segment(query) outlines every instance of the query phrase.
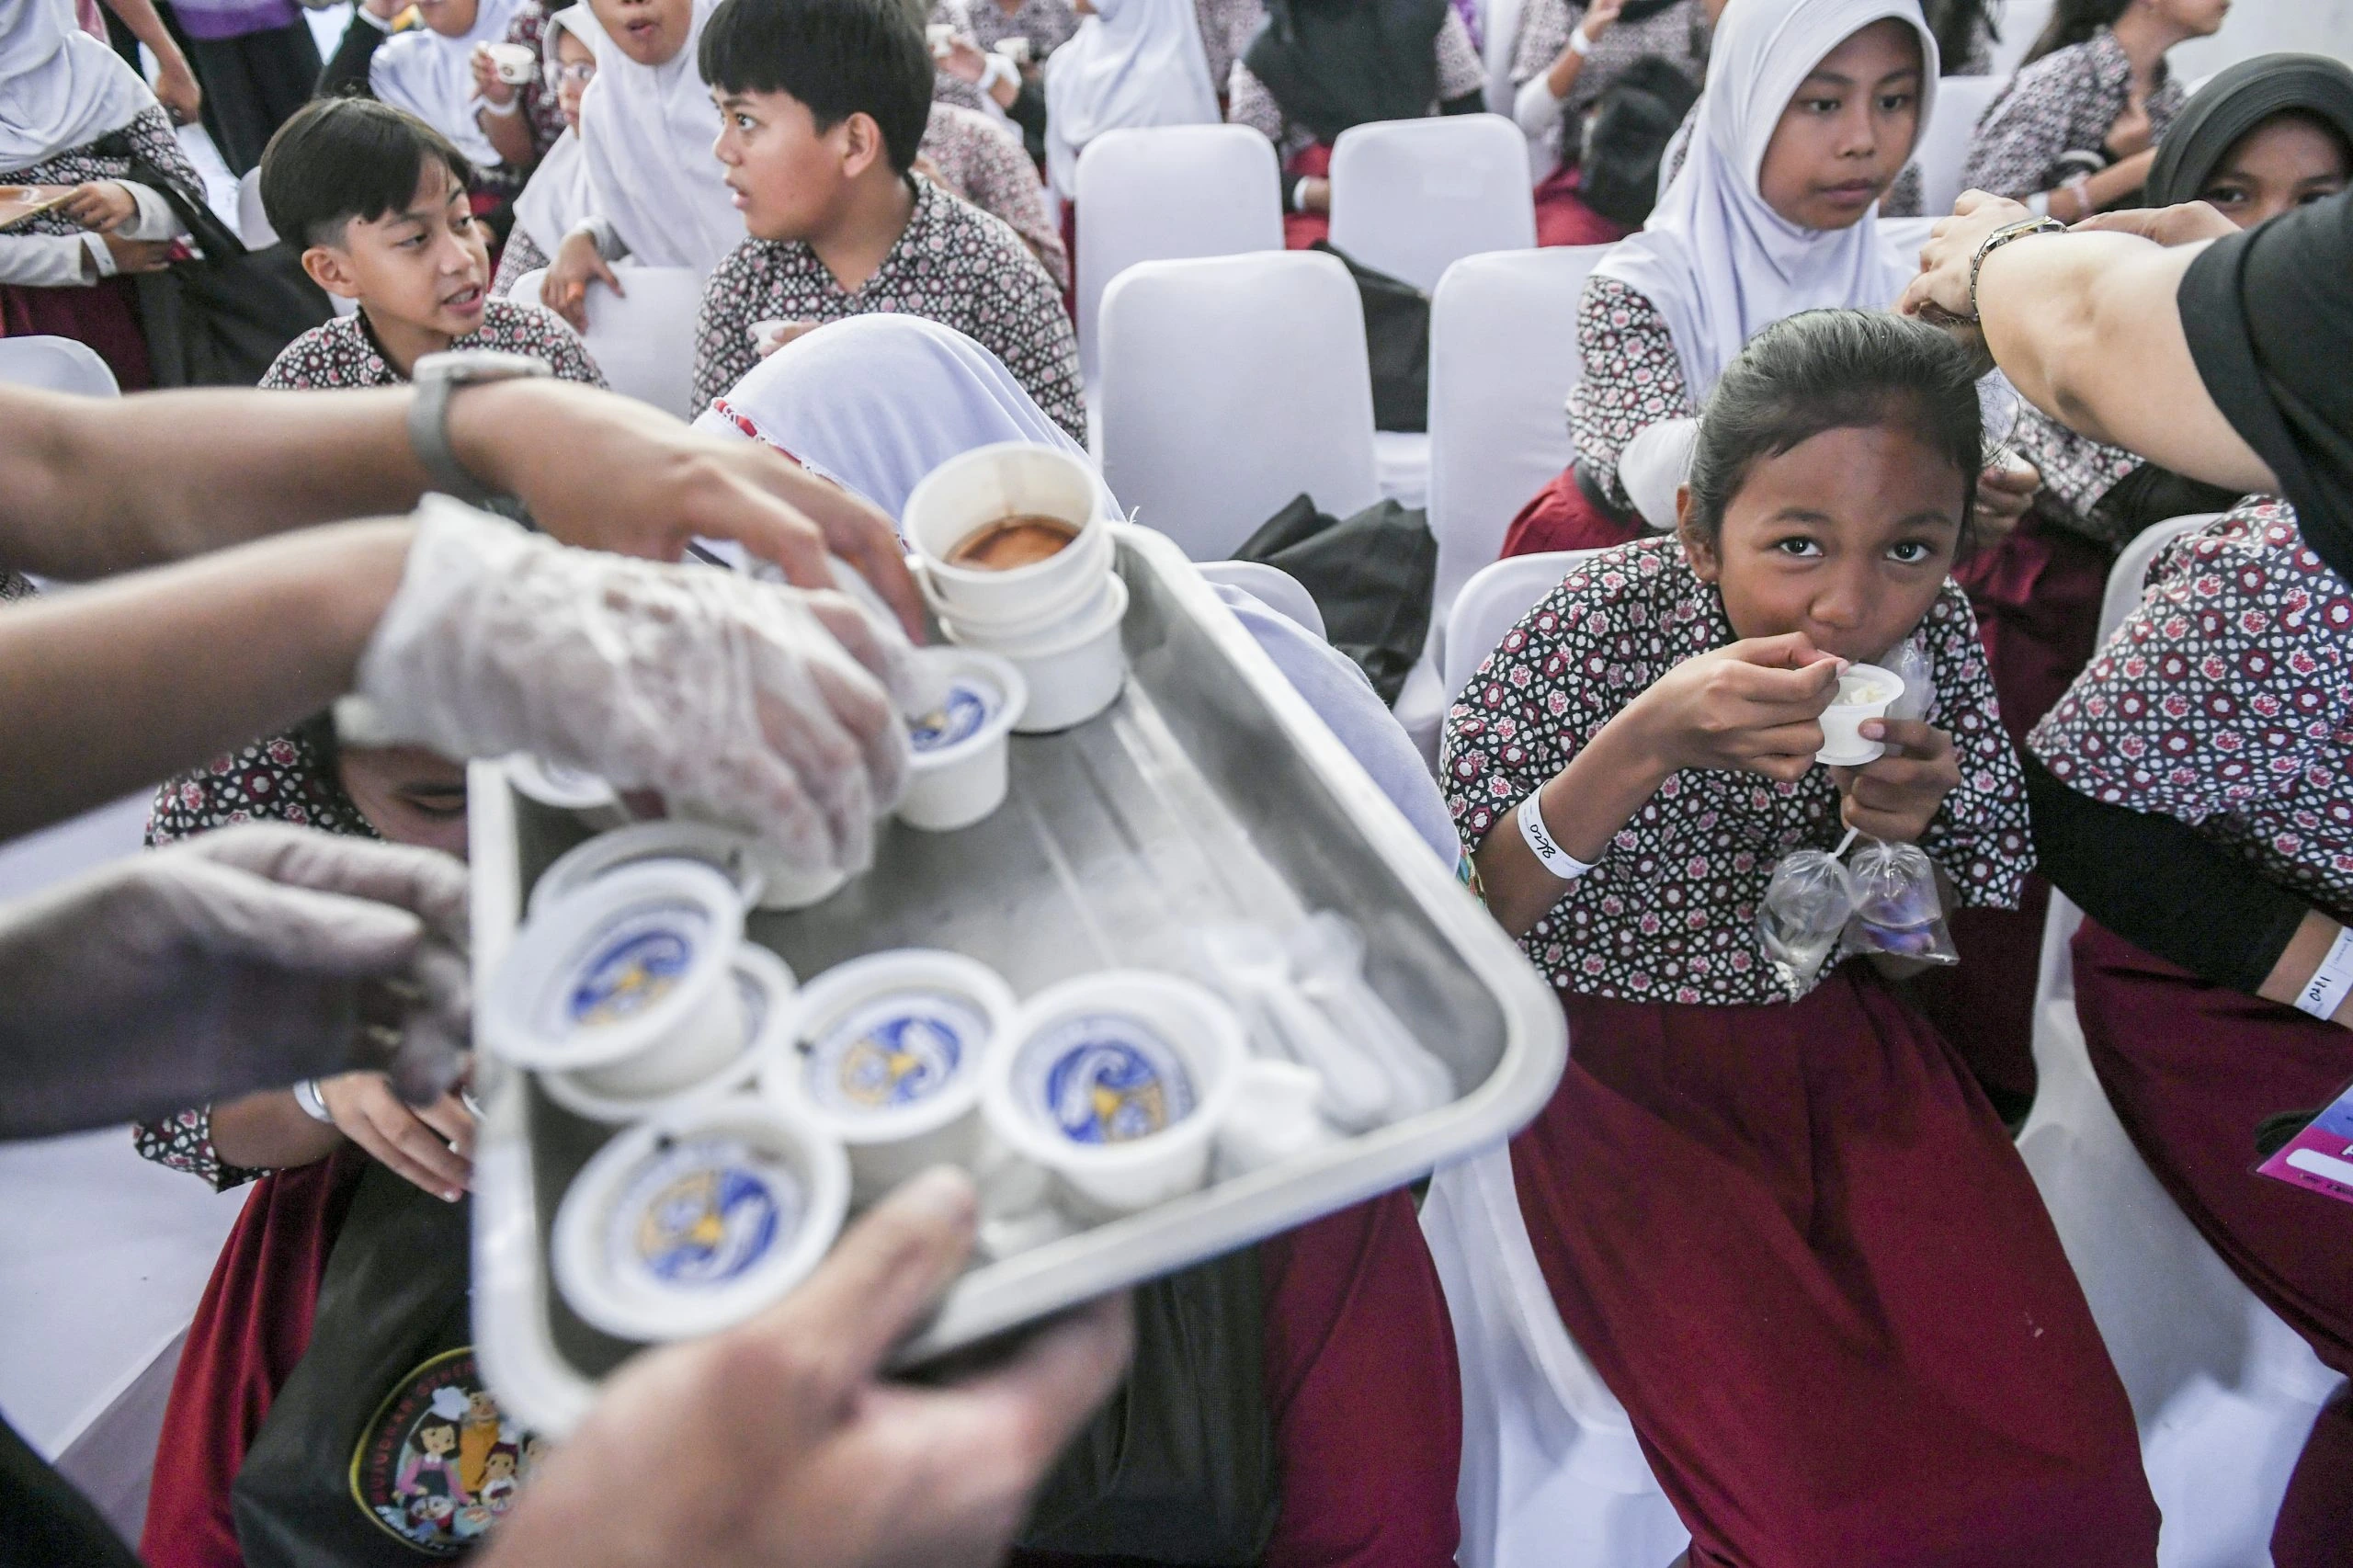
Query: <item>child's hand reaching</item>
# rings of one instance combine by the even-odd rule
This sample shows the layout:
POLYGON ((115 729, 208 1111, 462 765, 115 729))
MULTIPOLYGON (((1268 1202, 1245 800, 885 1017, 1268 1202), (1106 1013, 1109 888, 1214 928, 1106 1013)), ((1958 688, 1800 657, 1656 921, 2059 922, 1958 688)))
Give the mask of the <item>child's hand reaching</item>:
POLYGON ((1859 728, 1864 739, 1882 741, 1888 749, 1881 758, 1859 767, 1833 767, 1832 776, 1844 799, 1841 816, 1847 826, 1881 842, 1918 842, 1938 812, 1945 796, 1960 782, 1958 762, 1949 734, 1921 721, 1890 719, 1868 721, 1859 728))
POLYGON ((402 1102, 381 1073, 358 1072, 327 1078, 319 1083, 320 1098, 341 1132, 406 1181, 446 1201, 454 1201, 471 1184, 474 1120, 457 1093, 448 1093, 428 1106, 413 1108, 402 1102))
POLYGON ((1835 696, 1845 662, 1818 649, 1801 632, 1744 641, 1691 658, 1670 671, 1627 708, 1620 719, 1633 721, 1649 749, 1668 773, 1688 767, 1756 772, 1781 782, 1795 782, 1810 769, 1825 739, 1818 718, 1835 696))
POLYGON ((136 200, 121 184, 112 181, 99 181, 81 184, 58 207, 61 213, 84 228, 107 233, 136 220, 139 210, 136 200))

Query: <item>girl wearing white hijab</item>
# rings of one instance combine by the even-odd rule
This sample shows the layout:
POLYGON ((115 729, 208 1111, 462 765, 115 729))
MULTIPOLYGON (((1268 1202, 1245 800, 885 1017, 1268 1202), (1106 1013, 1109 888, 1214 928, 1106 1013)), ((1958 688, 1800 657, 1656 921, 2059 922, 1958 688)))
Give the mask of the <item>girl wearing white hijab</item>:
MULTIPOLYGON (((479 126, 472 61, 476 46, 502 41, 519 0, 421 0, 417 9, 425 24, 386 39, 369 62, 369 94, 377 99, 413 113, 449 139, 476 168, 495 179, 504 159, 479 126)), ((514 189, 515 172, 506 171, 507 190, 514 189)))
POLYGON ((181 224, 160 191, 129 177, 135 157, 192 201, 203 201, 203 184, 179 147, 167 114, 142 81, 105 44, 90 37, 55 0, 0 0, 0 184, 71 188, 62 202, 0 233, 0 335, 51 335, 83 341, 104 357, 125 391, 150 386, 153 370, 128 275, 162 268, 181 224))
POLYGON ((1075 35, 1049 58, 1045 70, 1049 183, 1067 200, 1075 198, 1077 159, 1086 145, 1107 130, 1215 122, 1222 119, 1193 0, 1096 0, 1075 35))
POLYGON ((490 290, 494 297, 507 298, 516 280, 528 272, 548 266, 566 235, 591 214, 593 200, 580 131, 581 105, 585 91, 563 74, 576 63, 593 71, 603 31, 587 4, 574 3, 551 15, 545 39, 545 66, 567 127, 541 159, 514 203, 515 221, 490 290), (585 51, 586 61, 567 61, 565 55, 585 51))

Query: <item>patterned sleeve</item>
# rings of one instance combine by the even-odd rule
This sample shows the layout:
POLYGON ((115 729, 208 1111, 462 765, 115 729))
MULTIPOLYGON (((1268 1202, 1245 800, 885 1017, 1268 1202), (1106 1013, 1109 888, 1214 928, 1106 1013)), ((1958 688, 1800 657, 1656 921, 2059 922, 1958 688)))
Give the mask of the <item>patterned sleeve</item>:
POLYGON ((1531 0, 1522 14, 1513 56, 1510 79, 1516 88, 1550 67, 1566 45, 1572 28, 1567 0, 1531 0))
POLYGON ((1040 262, 1007 231, 1004 231, 1021 265, 1007 276, 994 342, 976 333, 1044 413, 1084 446, 1087 437, 1074 326, 1058 288, 1040 262))
POLYGON ((2069 149, 2071 62, 2056 54, 2025 69, 1980 119, 1963 167, 1961 186, 2018 199, 2047 189, 2057 159, 2069 149))
POLYGON ((2275 497, 2245 502, 2213 523, 2170 543, 2153 562, 2144 597, 2029 739, 2055 778, 2091 799, 2170 816, 2192 825, 2299 791, 2317 802, 2342 790, 2340 736, 2353 722, 2353 591, 2304 543, 2291 508, 2275 497))
POLYGON ((1681 363, 1666 324, 1647 299, 1620 281, 1597 277, 1587 279, 1581 299, 1577 336, 1585 369, 1568 402, 1571 430, 1579 469, 1597 482, 1615 506, 1630 508, 1632 504, 1618 479, 1618 464, 1623 449, 1642 430, 1663 420, 1693 415, 1698 412, 1686 390, 1681 363))
POLYGON ((517 281, 531 271, 551 266, 551 262, 518 223, 510 233, 491 286, 491 297, 500 299, 509 298, 517 281))
POLYGON ((1930 662, 1938 697, 1927 722, 1951 735, 1961 782, 1947 795, 1919 845, 1946 873, 1965 907, 2017 908, 2033 862, 2022 767, 1999 715, 1998 703, 1973 613, 1963 590, 1948 579, 1918 632, 1930 662))
POLYGON ((220 1159, 211 1142, 211 1109, 205 1106, 154 1121, 135 1123, 132 1129, 134 1148, 142 1157, 207 1181, 217 1191, 225 1191, 259 1178, 268 1172, 236 1166, 220 1159))
POLYGON ((276 358, 256 384, 261 390, 311 390, 317 384, 313 374, 313 366, 320 363, 325 326, 308 330, 290 342, 276 358))
POLYGON ((992 122, 964 124, 941 140, 952 142, 957 155, 956 181, 967 200, 1011 226, 1053 278, 1058 290, 1070 286, 1070 263, 1060 230, 1049 210, 1043 187, 1019 141, 992 122))
POLYGON ((608 390, 604 376, 571 326, 548 309, 520 306, 531 319, 529 347, 524 350, 546 360, 558 379, 608 390))
POLYGON ((207 200, 204 183, 181 146, 166 112, 159 105, 139 114, 125 130, 131 144, 138 155, 168 177, 185 197, 200 205, 207 200))
POLYGON ((2030 404, 2024 404, 2009 442, 2020 457, 2039 470, 2043 489, 2038 502, 2041 510, 2075 530, 2105 544, 2120 547, 2133 531, 2120 526, 2104 509, 2101 503, 2112 489, 2142 465, 2139 456, 2072 431, 2030 404))
POLYGON ((1256 129, 1281 150, 1288 132, 1284 116, 1273 96, 1243 60, 1237 59, 1230 74, 1227 121, 1256 129))
POLYGON ((755 319, 756 242, 746 242, 724 258, 705 285, 698 322, 693 408, 699 413, 733 387, 760 358, 748 333, 755 319))
POLYGON ((1486 75, 1479 52, 1460 13, 1449 6, 1435 41, 1438 102, 1446 103, 1483 91, 1486 75))

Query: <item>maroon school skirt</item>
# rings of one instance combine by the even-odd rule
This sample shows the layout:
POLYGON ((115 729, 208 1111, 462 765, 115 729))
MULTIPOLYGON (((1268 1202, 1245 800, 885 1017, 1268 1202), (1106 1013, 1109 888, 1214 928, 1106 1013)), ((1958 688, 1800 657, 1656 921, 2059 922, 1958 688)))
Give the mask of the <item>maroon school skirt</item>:
POLYGON ((1534 188, 1537 242, 1540 247, 1612 244, 1635 231, 1596 211, 1581 199, 1581 167, 1571 165, 1556 169, 1534 188))
MULTIPOLYGON (((2136 1148, 2179 1207, 2249 1289, 2302 1336, 2329 1368, 2353 1376, 2353 1207, 2254 1173, 2257 1123, 2281 1111, 2318 1109, 2353 1080, 2353 1033, 2289 1007, 2214 986, 2145 953, 2086 918, 2073 942, 2077 1007, 2094 1069, 2136 1148)), ((2283 1502, 2271 1546, 2278 1568, 2342 1565, 2353 1545, 2353 1393, 2342 1391, 2318 1418, 2283 1502)))
POLYGON ((368 1156, 348 1145, 321 1163, 274 1173, 256 1184, 218 1259, 188 1334, 164 1416, 140 1550, 147 1568, 244 1568, 231 1512, 230 1487, 281 1385, 307 1349, 323 1272, 368 1156))
POLYGON ((1847 964, 1796 1006, 1678 1006, 1566 995, 1573 1059, 1556 1096, 1511 1148, 1517 1187, 1533 1247, 1567 1329, 1628 1410, 1656 1476, 1693 1536, 1695 1564, 1928 1568, 2150 1568, 2159 1519, 2143 1475, 2131 1410, 2032 1182, 2004 1130, 1949 1046, 1862 965, 1847 964))
POLYGON ((1620 520, 1585 494, 1576 467, 1573 462, 1526 504, 1509 526, 1500 553, 1501 558, 1559 551, 1605 549, 1646 536, 1647 531, 1637 519, 1620 520))
POLYGON ((152 364, 137 305, 136 286, 132 278, 118 277, 100 280, 93 286, 55 288, 0 285, 0 336, 52 335, 81 341, 97 352, 113 371, 121 392, 144 391, 153 385, 152 364))

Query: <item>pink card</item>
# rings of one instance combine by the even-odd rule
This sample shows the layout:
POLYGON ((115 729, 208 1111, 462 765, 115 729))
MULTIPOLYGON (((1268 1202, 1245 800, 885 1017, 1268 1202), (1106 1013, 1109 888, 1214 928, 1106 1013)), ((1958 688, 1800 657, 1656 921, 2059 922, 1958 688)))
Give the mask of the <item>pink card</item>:
POLYGON ((2353 1202, 2353 1088, 2348 1088, 2293 1139, 2256 1168, 2259 1173, 2343 1201, 2353 1202))

